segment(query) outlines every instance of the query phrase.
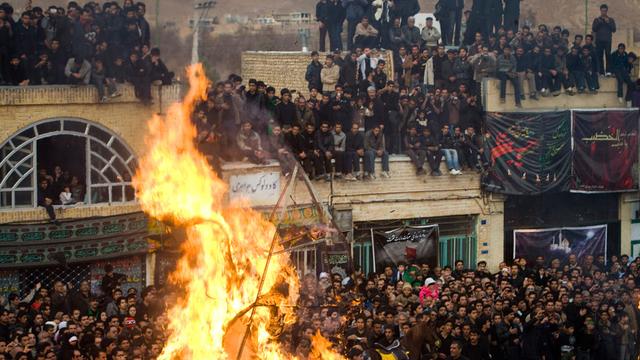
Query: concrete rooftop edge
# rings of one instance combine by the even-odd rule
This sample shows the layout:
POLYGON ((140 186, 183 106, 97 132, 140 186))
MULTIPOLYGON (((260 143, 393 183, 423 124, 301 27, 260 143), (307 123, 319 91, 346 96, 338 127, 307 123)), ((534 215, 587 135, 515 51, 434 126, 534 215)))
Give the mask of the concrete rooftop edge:
MULTIPOLYGON (((92 85, 40 85, 38 86, 0 86, 0 106, 15 105, 13 106, 30 105, 52 105, 75 104, 94 104, 98 103, 98 96, 96 87, 92 85)), ((159 98, 164 102, 172 102, 179 101, 181 97, 182 88, 181 84, 171 84, 173 85, 152 86, 152 94, 155 98, 159 98)), ((119 97, 110 99, 109 103, 117 103, 138 102, 135 96, 133 85, 128 84, 118 84, 119 91, 122 95, 119 97)))

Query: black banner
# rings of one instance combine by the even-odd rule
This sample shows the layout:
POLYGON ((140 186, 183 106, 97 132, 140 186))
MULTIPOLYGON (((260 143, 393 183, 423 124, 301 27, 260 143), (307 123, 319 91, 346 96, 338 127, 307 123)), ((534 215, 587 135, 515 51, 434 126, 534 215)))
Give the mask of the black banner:
POLYGON ((432 268, 438 266, 438 252, 439 230, 438 225, 431 225, 427 226, 403 227, 385 232, 373 231, 373 241, 375 260, 375 271, 382 271, 386 265, 396 266, 401 263, 410 264, 429 264, 432 268))
POLYGON ((483 185, 487 191, 516 195, 533 195, 545 192, 558 192, 568 190, 571 170, 570 129, 570 114, 567 110, 559 112, 527 113, 487 113, 487 128, 489 135, 486 139, 486 158, 490 164, 490 169, 483 179, 483 185))
POLYGON ((638 127, 639 115, 638 110, 603 110, 599 111, 573 111, 573 138, 574 142, 573 161, 573 175, 572 190, 582 192, 599 192, 628 191, 638 189, 638 183, 634 168, 637 164, 638 158, 638 127))
POLYGON ((576 255, 579 261, 589 254, 595 257, 602 255, 606 255, 607 233, 607 225, 596 225, 598 226, 528 230, 514 230, 514 258, 524 257, 530 263, 535 263, 536 257, 543 256, 547 263, 556 258, 565 264, 570 254, 576 255))

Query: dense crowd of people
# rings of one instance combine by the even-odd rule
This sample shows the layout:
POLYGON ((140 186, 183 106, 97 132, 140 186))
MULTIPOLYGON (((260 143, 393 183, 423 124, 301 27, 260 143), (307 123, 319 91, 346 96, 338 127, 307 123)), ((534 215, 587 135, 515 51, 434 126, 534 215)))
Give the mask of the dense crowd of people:
POLYGON ((305 73, 308 89, 277 89, 251 78, 245 87, 240 76, 234 75, 212 87, 209 99, 199 107, 194 120, 199 128, 201 149, 219 160, 245 160, 260 164, 273 159, 279 160, 285 173, 290 172, 292 161, 298 161, 309 175, 316 179, 336 179, 355 180, 376 178, 376 159, 381 159, 381 177, 389 177, 389 154, 407 154, 415 166, 417 174, 441 175, 440 164, 444 158, 448 174, 459 175, 463 170, 480 171, 487 165, 483 140, 483 109, 480 99, 480 85, 485 78, 499 78, 501 102, 506 102, 507 83, 513 84, 515 106, 520 107, 523 99, 537 101, 540 97, 559 96, 563 87, 567 96, 585 93, 597 94, 602 77, 616 75, 619 101, 628 105, 640 106, 640 90, 630 78, 636 54, 626 52, 624 44, 608 54, 616 22, 608 16, 608 5, 601 5, 600 16, 593 21, 593 34, 577 35, 570 41, 570 32, 557 25, 550 30, 545 24, 532 31, 528 26, 510 28, 500 21, 488 37, 478 30, 469 46, 446 47, 442 36, 429 18, 421 32, 410 13, 405 18, 395 17, 391 29, 389 50, 376 49, 383 37, 365 15, 356 26, 353 52, 334 51, 322 58, 319 52, 313 52, 305 73), (393 56, 393 68, 386 62, 393 56))
POLYGON ((511 359, 578 359, 635 359, 638 355, 638 331, 640 324, 638 275, 640 260, 630 262, 628 256, 612 256, 606 263, 604 256, 584 256, 581 260, 571 253, 565 263, 558 259, 536 258, 534 264, 522 259, 515 259, 512 264, 501 263, 497 273, 488 272, 485 261, 479 262, 475 270, 467 269, 462 261, 457 261, 454 267, 435 268, 425 264, 400 264, 396 267, 388 266, 374 274, 363 274, 357 270, 343 278, 339 275, 322 273, 317 280, 313 275, 306 276, 302 282, 301 299, 303 314, 294 327, 291 338, 285 338, 292 352, 304 359, 308 353, 309 335, 318 331, 334 341, 338 350, 348 355, 349 359, 459 359, 467 360, 511 359))
MULTIPOLYGON (((302 279, 297 309, 297 322, 284 327, 277 338, 284 350, 302 360, 308 359, 313 336, 319 332, 332 342, 335 350, 349 359, 386 359, 537 360, 594 359, 628 360, 637 358, 640 323, 639 300, 640 260, 630 261, 627 255, 609 257, 586 255, 581 260, 571 253, 566 260, 537 258, 533 264, 518 258, 509 264, 501 263, 497 274, 488 271, 486 262, 480 261, 474 269, 468 269, 462 261, 456 261, 455 267, 434 267, 427 264, 401 264, 385 267, 372 274, 364 274, 357 268, 346 276, 335 273, 306 274, 302 279)), ((0 359, 142 359, 157 359, 167 339, 166 299, 172 296, 164 288, 146 287, 140 294, 133 288, 121 288, 126 276, 114 272, 112 265, 107 265, 97 293, 92 292, 89 281, 81 281, 75 286, 57 281, 42 287, 40 282, 23 297, 13 292, 1 300, 0 321, 0 359)))
MULTIPOLYGON (((197 142, 200 150, 210 159, 214 167, 218 167, 221 161, 250 161, 256 164, 264 164, 271 160, 278 160, 284 173, 289 173, 295 162, 299 162, 308 175, 315 179, 371 180, 376 178, 376 158, 381 160, 381 177, 390 177, 389 154, 400 154, 406 152, 415 163, 417 175, 422 175, 428 171, 435 176, 441 175, 440 162, 445 158, 450 174, 459 175, 464 167, 474 170, 481 169, 484 163, 482 140, 480 130, 482 110, 476 96, 466 93, 449 94, 446 89, 423 93, 420 87, 399 89, 394 80, 387 80, 384 71, 384 61, 380 60, 376 69, 376 76, 381 77, 379 91, 372 84, 361 97, 337 83, 332 93, 322 93, 313 87, 308 97, 294 90, 281 89, 278 97, 274 88, 251 78, 245 88, 239 75, 231 75, 228 81, 216 84, 210 89, 208 99, 196 107, 193 120, 198 132, 197 142)), ((342 60, 337 54, 327 58, 325 69, 339 65, 331 65, 334 58, 342 60)), ((375 81, 370 73, 369 80, 375 81)))
POLYGON ((0 3, 0 85, 24 86, 33 85, 95 85, 98 91, 98 100, 104 102, 121 95, 117 84, 129 83, 134 86, 136 96, 144 103, 151 103, 151 84, 171 84, 174 74, 169 71, 160 57, 160 49, 150 47, 150 25, 145 18, 146 6, 143 2, 134 3, 130 0, 125 0, 121 5, 117 1, 100 3, 92 1, 82 5, 70 0, 66 8, 51 5, 45 9, 37 6, 29 7, 19 14, 14 14, 14 8, 8 3, 0 3))
POLYGON ((51 359, 63 360, 98 359, 102 360, 155 359, 160 354, 166 334, 166 318, 163 314, 164 305, 156 295, 158 290, 152 286, 147 287, 140 293, 134 288, 125 289, 120 286, 126 279, 126 275, 114 273, 112 265, 107 264, 98 295, 92 291, 89 281, 85 280, 80 281, 76 288, 73 284, 56 281, 44 287, 40 282, 22 298, 16 292, 1 298, 0 321, 0 359, 9 360, 20 360, 51 359))

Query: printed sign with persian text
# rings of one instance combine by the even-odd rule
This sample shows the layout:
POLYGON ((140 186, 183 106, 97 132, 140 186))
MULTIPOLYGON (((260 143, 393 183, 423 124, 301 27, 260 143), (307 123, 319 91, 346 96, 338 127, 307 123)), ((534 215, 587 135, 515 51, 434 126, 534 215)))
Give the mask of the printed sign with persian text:
POLYGON ((267 172, 265 173, 259 173, 239 175, 231 175, 229 181, 229 194, 230 200, 240 200, 242 199, 250 201, 252 206, 272 205, 277 202, 280 191, 280 172, 267 172))

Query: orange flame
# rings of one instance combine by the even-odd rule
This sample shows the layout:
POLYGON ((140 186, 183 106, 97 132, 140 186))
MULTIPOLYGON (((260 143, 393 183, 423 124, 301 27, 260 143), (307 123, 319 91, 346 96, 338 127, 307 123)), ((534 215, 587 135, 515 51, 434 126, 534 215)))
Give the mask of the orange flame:
POLYGON ((339 360, 343 359, 340 355, 336 354, 332 349, 332 343, 321 335, 319 331, 312 337, 312 346, 309 358, 311 360, 339 360))
MULTIPOLYGON (((169 310, 168 341, 159 359, 235 359, 248 321, 248 313, 256 300, 259 285, 266 263, 275 227, 258 213, 241 205, 229 205, 224 203, 227 186, 211 168, 202 154, 198 152, 194 142, 196 131, 191 122, 191 115, 197 102, 205 99, 208 85, 202 66, 198 64, 188 68, 190 89, 183 102, 171 106, 165 118, 155 116, 149 121, 146 152, 139 162, 139 168, 133 180, 138 199, 144 211, 154 218, 185 228, 187 239, 182 246, 183 255, 170 278, 171 282, 184 289, 184 293, 169 310)), ((282 246, 276 243, 268 271, 265 275, 263 290, 270 297, 256 308, 249 339, 242 359, 282 359, 290 357, 272 339, 269 329, 273 322, 292 323, 293 313, 292 306, 297 300, 298 279, 282 246), (273 318, 274 307, 281 316, 273 318), (285 287, 285 291, 273 291, 285 287)))

